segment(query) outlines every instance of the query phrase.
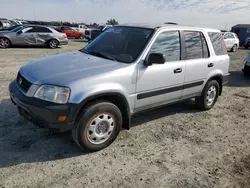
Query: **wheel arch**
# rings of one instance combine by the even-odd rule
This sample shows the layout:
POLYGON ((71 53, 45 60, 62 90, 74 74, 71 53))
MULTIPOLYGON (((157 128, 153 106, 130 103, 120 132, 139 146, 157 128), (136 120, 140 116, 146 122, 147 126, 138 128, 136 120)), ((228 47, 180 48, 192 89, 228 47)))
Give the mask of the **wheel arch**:
POLYGON ((219 95, 223 94, 222 93, 223 83, 223 75, 221 74, 217 74, 212 76, 207 80, 207 81, 205 85, 205 86, 212 80, 216 80, 219 84, 220 88, 219 95))
POLYGON ((107 101, 112 103, 116 105, 120 110, 122 114, 123 125, 121 126, 125 129, 129 130, 130 128, 131 120, 131 116, 129 104, 126 98, 123 94, 116 92, 110 92, 108 93, 97 94, 84 99, 80 104, 80 108, 77 114, 76 118, 77 120, 81 117, 80 116, 88 106, 96 102, 101 101, 107 101))
POLYGON ((4 36, 0 36, 0 38, 4 38, 9 40, 10 41, 10 45, 12 45, 12 43, 11 39, 7 36, 3 35, 4 36))

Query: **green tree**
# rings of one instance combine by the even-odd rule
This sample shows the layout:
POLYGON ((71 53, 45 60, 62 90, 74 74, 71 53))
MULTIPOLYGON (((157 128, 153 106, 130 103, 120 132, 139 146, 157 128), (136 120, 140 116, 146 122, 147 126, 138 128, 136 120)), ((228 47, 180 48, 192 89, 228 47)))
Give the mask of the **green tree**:
POLYGON ((111 20, 108 20, 106 24, 109 25, 115 25, 119 24, 117 20, 113 19, 109 19, 111 20))

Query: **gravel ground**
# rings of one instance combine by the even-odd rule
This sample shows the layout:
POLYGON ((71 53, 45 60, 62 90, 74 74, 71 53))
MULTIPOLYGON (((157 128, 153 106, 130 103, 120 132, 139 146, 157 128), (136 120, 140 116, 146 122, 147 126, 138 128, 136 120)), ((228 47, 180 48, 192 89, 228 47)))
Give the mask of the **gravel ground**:
POLYGON ((0 50, 0 187, 47 187, 116 187, 136 187, 193 188, 210 187, 245 188, 250 187, 250 104, 250 78, 244 78, 241 71, 243 58, 248 54, 248 50, 240 50, 231 55, 231 64, 230 68, 231 76, 228 86, 224 88, 223 94, 213 109, 206 112, 198 111, 191 100, 170 106, 140 114, 133 118, 133 128, 121 132, 118 138, 110 147, 95 153, 82 152, 73 142, 69 133, 52 134, 47 130, 41 129, 19 117, 16 108, 11 104, 8 94, 8 85, 15 77, 20 66, 38 57, 79 49, 85 43, 72 41, 69 45, 55 50, 39 48, 16 48, 0 50))

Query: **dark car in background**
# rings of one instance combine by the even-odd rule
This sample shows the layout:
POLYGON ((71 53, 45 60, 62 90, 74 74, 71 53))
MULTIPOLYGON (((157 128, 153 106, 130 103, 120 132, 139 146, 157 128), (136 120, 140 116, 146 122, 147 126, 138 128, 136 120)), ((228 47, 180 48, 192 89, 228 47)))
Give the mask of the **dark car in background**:
POLYGON ((87 39, 89 41, 93 40, 102 33, 108 29, 112 27, 112 25, 103 25, 99 26, 100 27, 85 30, 85 39, 87 39))

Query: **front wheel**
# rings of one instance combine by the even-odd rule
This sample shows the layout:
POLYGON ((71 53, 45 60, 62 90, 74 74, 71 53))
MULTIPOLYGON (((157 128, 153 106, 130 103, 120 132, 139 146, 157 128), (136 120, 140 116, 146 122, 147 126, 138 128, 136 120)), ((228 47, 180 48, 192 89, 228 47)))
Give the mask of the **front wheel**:
POLYGON ((220 89, 219 83, 215 80, 212 80, 208 82, 204 89, 202 96, 198 97, 197 97, 195 101, 198 107, 202 110, 210 110, 215 104, 218 98, 220 89))
POLYGON ((9 48, 11 44, 10 40, 6 38, 0 38, 0 48, 9 48))
POLYGON ((237 48, 237 45, 236 44, 232 47, 231 52, 236 52, 237 48))
POLYGON ((80 148, 85 149, 91 151, 97 151, 103 149, 111 144, 115 140, 119 133, 122 125, 122 114, 117 106, 109 102, 99 102, 91 105, 80 114, 79 120, 75 125, 72 131, 72 135, 74 140, 80 148))

